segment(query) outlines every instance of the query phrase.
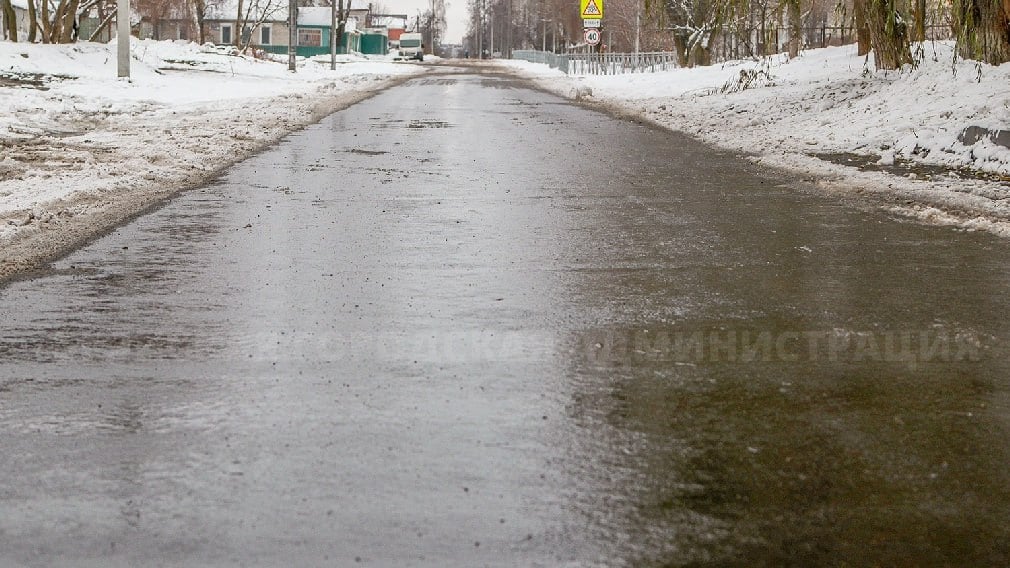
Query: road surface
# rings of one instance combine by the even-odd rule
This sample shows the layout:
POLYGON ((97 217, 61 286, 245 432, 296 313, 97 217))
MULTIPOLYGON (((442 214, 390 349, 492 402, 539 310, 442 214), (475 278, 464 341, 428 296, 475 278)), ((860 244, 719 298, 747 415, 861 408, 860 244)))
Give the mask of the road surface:
POLYGON ((816 194, 804 183, 671 133, 581 108, 494 73, 446 69, 378 95, 287 138, 284 142, 34 275, 0 289, 0 566, 625 566, 1006 565, 1010 558, 1009 361, 1002 348, 1010 315, 1010 247, 997 237, 899 221, 875 209, 816 194))

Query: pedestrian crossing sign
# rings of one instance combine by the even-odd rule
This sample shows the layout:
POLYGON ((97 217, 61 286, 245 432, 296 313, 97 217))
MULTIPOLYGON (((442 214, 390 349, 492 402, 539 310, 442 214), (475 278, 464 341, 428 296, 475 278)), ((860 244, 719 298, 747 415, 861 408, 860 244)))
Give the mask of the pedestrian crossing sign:
POLYGON ((580 0, 581 15, 584 20, 602 19, 603 15, 603 0, 580 0))

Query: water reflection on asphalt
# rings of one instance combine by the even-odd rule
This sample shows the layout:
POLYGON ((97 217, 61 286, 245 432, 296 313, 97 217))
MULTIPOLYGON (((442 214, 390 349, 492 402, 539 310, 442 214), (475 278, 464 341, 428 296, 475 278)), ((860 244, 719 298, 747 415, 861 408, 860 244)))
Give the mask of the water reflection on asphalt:
POLYGON ((1008 319, 1008 247, 995 237, 907 223, 807 192, 801 184, 675 135, 575 107, 505 77, 485 73, 436 75, 414 80, 331 117, 237 167, 211 186, 195 191, 57 263, 49 273, 0 290, 0 453, 0 563, 55 566, 200 565, 632 566, 1005 565, 1008 559, 1007 359, 1002 347, 1008 319))

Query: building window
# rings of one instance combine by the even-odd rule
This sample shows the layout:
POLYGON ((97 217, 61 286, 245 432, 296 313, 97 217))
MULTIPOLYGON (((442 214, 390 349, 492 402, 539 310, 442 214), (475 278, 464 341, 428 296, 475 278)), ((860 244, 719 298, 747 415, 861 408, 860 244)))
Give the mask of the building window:
POLYGON ((221 44, 227 45, 232 43, 233 39, 232 32, 233 29, 231 24, 221 24, 221 44))
POLYGON ((261 29, 260 45, 271 45, 271 27, 267 25, 263 25, 261 29))
POLYGON ((297 32, 297 46, 318 47, 322 47, 322 35, 320 29, 307 29, 299 28, 297 32))

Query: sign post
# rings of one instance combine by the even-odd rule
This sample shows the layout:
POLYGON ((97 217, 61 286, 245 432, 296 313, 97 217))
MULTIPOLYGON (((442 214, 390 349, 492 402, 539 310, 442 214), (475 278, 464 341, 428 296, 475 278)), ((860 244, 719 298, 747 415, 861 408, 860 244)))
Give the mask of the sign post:
POLYGON ((592 46, 598 46, 602 36, 601 32, 604 9, 604 0, 580 0, 580 12, 584 27, 584 40, 587 45, 592 46))

